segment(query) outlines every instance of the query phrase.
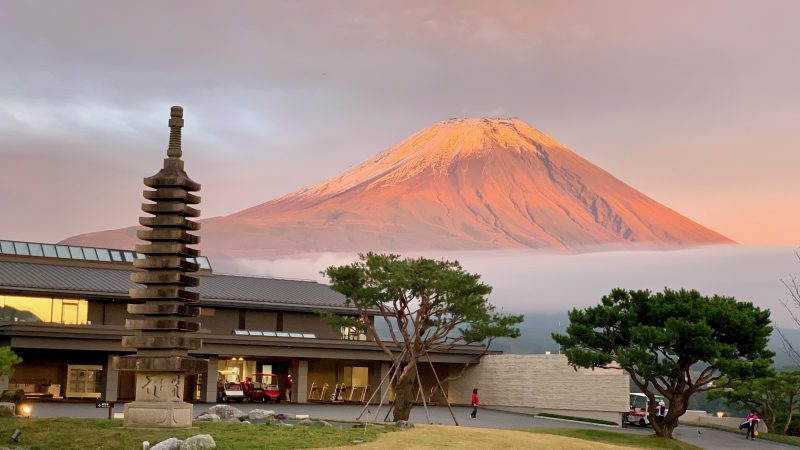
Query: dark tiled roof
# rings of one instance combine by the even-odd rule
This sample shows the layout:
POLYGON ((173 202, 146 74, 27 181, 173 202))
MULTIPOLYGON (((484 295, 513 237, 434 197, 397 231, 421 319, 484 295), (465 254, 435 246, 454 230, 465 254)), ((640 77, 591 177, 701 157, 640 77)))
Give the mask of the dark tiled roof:
MULTIPOLYGON (((200 292, 202 301, 235 305, 269 305, 306 308, 321 307, 345 308, 345 297, 324 285, 311 281, 291 280, 260 277, 215 274, 200 277, 200 287, 195 289, 200 292)), ((68 293, 92 296, 102 296, 127 297, 128 289, 139 286, 130 281, 131 270, 101 268, 0 261, 0 288, 7 290, 25 290, 57 293, 68 293)))

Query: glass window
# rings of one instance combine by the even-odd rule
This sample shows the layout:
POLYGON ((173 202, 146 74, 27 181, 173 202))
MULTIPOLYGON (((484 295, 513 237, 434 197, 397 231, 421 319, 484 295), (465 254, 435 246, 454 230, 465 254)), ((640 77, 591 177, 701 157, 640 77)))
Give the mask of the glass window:
POLYGON ((13 296, 5 296, 3 304, 2 313, 0 316, 4 320, 24 322, 52 322, 52 298, 44 298, 13 296))
POLYGON ((134 258, 133 252, 128 251, 123 252, 123 254, 126 262, 133 262, 134 258))
POLYGON ((100 261, 111 261, 111 256, 109 250, 105 249, 96 249, 97 256, 100 261))
POLYGON ((355 327, 342 327, 341 329, 342 339, 345 340, 354 340, 352 341, 366 340, 366 335, 359 332, 359 330, 355 327))
POLYGON ((264 331, 262 332, 263 336, 268 337, 276 337, 276 332, 268 331, 264 331))
POLYGON ((56 247, 54 245, 50 244, 44 244, 42 245, 43 251, 45 256, 50 257, 57 257, 56 247))
POLYGON ((315 334, 311 333, 302 333, 303 338, 308 338, 312 339, 316 338, 315 334))
POLYGON ((86 300, 74 299, 63 299, 55 298, 53 300, 52 315, 52 322, 67 324, 87 324, 88 314, 88 303, 86 300))
POLYGON ((84 248, 83 251, 86 260, 90 260, 94 261, 98 260, 97 254, 95 249, 93 248, 84 248))
POLYGON ((289 333, 285 332, 276 332, 276 336, 279 337, 290 337, 289 333))
POLYGON ((289 333, 291 338, 301 338, 303 337, 302 333, 289 333))
POLYGON ((251 336, 262 336, 262 332, 260 331, 248 331, 248 334, 251 336))
POLYGON ((0 241, 0 251, 5 254, 16 254, 13 243, 8 241, 0 241))
POLYGON ((81 248, 80 247, 76 247, 70 246, 69 249, 70 254, 72 259, 84 259, 84 256, 81 248))
POLYGON ((123 261, 122 255, 120 251, 116 250, 110 250, 110 253, 113 261, 123 261))
POLYGON ((136 253, 136 258, 139 259, 146 259, 146 255, 140 253, 136 253))
POLYGON ((201 269, 205 269, 210 270, 210 264, 207 258, 208 257, 198 257, 197 259, 197 263, 198 263, 201 269))
POLYGON ((71 258, 69 250, 66 246, 57 245, 56 248, 57 254, 59 258, 71 258))
POLYGON ((30 252, 31 256, 44 256, 43 253, 42 244, 34 243, 29 243, 28 245, 30 252))
POLYGON ((234 330, 234 334, 237 335, 248 335, 248 332, 245 330, 234 330))
POLYGON ((14 242, 14 244, 15 250, 17 255, 30 255, 28 248, 27 243, 21 242, 14 242))

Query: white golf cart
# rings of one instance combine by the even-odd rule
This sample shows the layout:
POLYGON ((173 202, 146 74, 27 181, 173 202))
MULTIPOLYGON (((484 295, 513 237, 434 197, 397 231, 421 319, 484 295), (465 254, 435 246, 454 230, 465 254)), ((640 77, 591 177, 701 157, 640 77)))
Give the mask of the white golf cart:
POLYGON ((234 370, 218 370, 217 397, 218 401, 224 402, 235 401, 240 402, 244 400, 245 394, 238 372, 234 370))
MULTIPOLYGON (((644 427, 650 425, 650 421, 648 415, 648 411, 649 399, 644 393, 630 393, 630 409, 628 413, 623 414, 623 423, 627 423, 644 427)), ((656 408, 658 407, 658 403, 662 401, 666 402, 663 396, 659 396, 655 396, 656 408)), ((664 413, 666 414, 666 408, 664 413)))

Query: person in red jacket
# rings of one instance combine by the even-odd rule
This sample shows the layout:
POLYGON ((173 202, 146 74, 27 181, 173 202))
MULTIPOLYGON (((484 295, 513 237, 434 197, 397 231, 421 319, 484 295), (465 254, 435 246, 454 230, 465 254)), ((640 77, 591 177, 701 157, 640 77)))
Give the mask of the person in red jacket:
POLYGON ((475 419, 477 415, 477 410, 479 403, 478 388, 474 388, 472 393, 471 400, 471 404, 473 408, 473 409, 470 415, 471 418, 475 419))
POLYGON ((746 416, 747 426, 747 430, 746 439, 752 438, 754 441, 756 436, 756 429, 760 420, 760 419, 756 413, 755 410, 751 409, 749 414, 746 416))

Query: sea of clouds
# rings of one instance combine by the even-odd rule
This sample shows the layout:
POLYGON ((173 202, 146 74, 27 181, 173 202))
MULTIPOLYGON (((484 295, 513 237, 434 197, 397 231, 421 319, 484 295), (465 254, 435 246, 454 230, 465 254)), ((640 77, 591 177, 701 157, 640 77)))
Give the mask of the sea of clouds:
MULTIPOLYGON (((594 305, 613 288, 661 290, 665 287, 695 289, 706 295, 716 294, 730 296, 771 309, 774 323, 780 327, 797 328, 781 301, 790 300, 781 280, 789 280, 794 273, 800 275, 800 264, 794 247, 757 247, 730 245, 668 251, 613 251, 572 254, 556 254, 530 250, 508 250, 449 252, 436 251, 404 252, 402 256, 457 259, 467 271, 481 274, 484 281, 494 287, 491 303, 508 312, 535 314, 563 313, 572 308, 594 305)), ((329 266, 349 263, 357 258, 357 254, 326 253, 271 260, 240 259, 236 260, 215 260, 215 271, 220 272, 327 281, 320 272, 329 266)), ((795 314, 800 316, 800 308, 794 307, 795 314)))

